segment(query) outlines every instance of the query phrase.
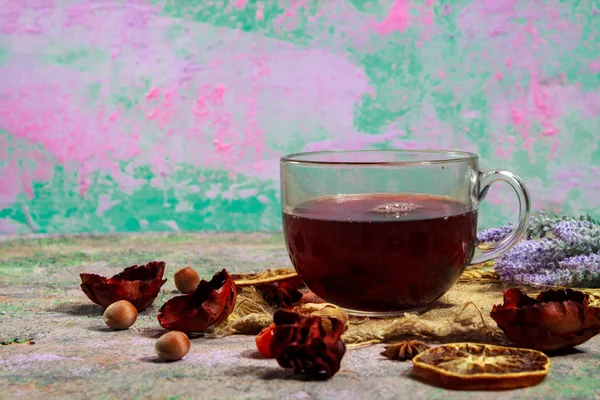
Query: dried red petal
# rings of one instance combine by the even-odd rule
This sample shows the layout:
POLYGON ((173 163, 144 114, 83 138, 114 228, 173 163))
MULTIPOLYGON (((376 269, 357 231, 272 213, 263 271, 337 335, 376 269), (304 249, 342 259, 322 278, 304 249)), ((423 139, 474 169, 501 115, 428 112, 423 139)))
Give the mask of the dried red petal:
POLYGON ((583 343, 600 332, 600 309, 589 306, 588 295, 581 292, 569 289, 565 290, 548 290, 540 293, 535 300, 517 288, 504 291, 504 304, 494 306, 490 315, 513 343, 519 346, 540 350, 549 351, 573 347, 583 343))
POLYGON ((162 262, 153 261, 145 265, 135 265, 127 268, 120 273, 110 278, 106 278, 95 274, 90 274, 84 273, 80 274, 81 282, 81 288, 91 301, 105 308, 117 301, 122 300, 126 300, 133 304, 139 312, 143 311, 153 303, 166 279, 162 280, 166 264, 162 262))
POLYGON ((280 366, 284 368, 292 368, 294 372, 312 375, 323 375, 328 378, 339 372, 341 360, 345 354, 346 348, 341 336, 344 331, 344 324, 336 319, 332 319, 332 328, 329 333, 323 328, 321 317, 309 316, 304 316, 294 312, 279 310, 274 314, 275 327, 270 348, 271 353, 277 360, 280 366))
POLYGON ((222 321, 228 317, 234 309, 237 295, 236 286, 227 271, 223 269, 212 277, 211 281, 201 280, 196 290, 185 295, 175 297, 166 302, 159 311, 158 322, 166 329, 180 331, 186 333, 204 331, 214 324, 222 321))
POLYGON ((287 282, 276 282, 273 283, 257 285, 256 287, 268 304, 278 307, 285 308, 295 303, 301 299, 303 295, 294 284, 287 282))

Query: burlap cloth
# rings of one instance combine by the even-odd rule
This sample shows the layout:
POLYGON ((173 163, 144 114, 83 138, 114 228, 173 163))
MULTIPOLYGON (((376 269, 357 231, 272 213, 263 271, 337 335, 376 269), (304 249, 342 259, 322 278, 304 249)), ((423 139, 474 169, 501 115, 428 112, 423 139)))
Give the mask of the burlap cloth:
MULTIPOLYGON (((467 341, 502 345, 509 343, 490 315, 493 305, 503 303, 503 290, 505 286, 498 280, 498 276, 493 270, 493 263, 486 263, 468 268, 459 281, 451 290, 422 313, 412 313, 396 318, 375 319, 360 317, 350 317, 348 330, 342 336, 349 348, 378 343, 387 343, 412 338, 438 343, 467 341)), ((254 285, 270 282, 298 279, 293 269, 281 268, 254 274, 233 276, 239 290, 236 308, 229 318, 213 328, 210 334, 217 337, 235 334, 256 334, 271 323, 275 309, 266 304, 259 293, 255 290, 254 285)), ((600 289, 591 289, 579 288, 590 296, 590 304, 600 307, 600 289)), ((521 288, 531 295, 535 295, 545 288, 521 288)))

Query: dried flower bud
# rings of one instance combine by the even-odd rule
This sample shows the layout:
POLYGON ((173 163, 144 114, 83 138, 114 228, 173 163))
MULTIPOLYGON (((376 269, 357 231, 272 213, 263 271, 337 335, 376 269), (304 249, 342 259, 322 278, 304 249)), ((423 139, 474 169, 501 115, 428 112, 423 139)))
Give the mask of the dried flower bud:
POLYGON ((104 312, 103 317, 106 325, 114 329, 127 329, 133 325, 137 319, 138 313, 134 305, 125 300, 120 300, 108 306, 104 312))
POLYGON ((174 282, 177 289, 182 293, 186 294, 193 291, 197 288, 200 281, 200 277, 196 271, 192 267, 187 266, 178 270, 174 275, 174 282))
POLYGON ((345 345, 341 338, 343 331, 343 324, 337 319, 331 319, 332 325, 332 332, 327 332, 323 326, 321 318, 312 316, 307 317, 294 312, 279 310, 274 315, 275 327, 270 347, 270 352, 277 360, 280 366, 284 368, 293 368, 294 372, 312 375, 322 374, 328 378, 332 376, 339 371, 341 360, 345 353, 346 349, 345 345))
POLYGON ((144 265, 135 265, 110 278, 106 278, 95 274, 89 274, 83 273, 79 275, 82 281, 81 288, 91 301, 106 308, 113 303, 120 300, 126 300, 133 304, 139 312, 144 310, 151 305, 157 296, 162 286, 167 281, 162 279, 166 263, 154 261, 144 265))
POLYGON ((585 342, 600 332, 600 308, 590 307, 587 294, 569 289, 565 290, 548 290, 541 293, 534 299, 530 297, 519 289, 512 288, 504 291, 504 305, 494 305, 491 316, 512 342, 519 346, 538 350, 549 351, 576 346, 585 342))
POLYGON ((321 318, 324 327, 327 332, 331 332, 333 330, 331 319, 334 318, 340 321, 344 327, 344 332, 348 327, 348 322, 349 318, 347 313, 339 307, 330 303, 307 303, 296 307, 294 307, 292 311, 297 312, 303 315, 313 316, 317 316, 321 318))

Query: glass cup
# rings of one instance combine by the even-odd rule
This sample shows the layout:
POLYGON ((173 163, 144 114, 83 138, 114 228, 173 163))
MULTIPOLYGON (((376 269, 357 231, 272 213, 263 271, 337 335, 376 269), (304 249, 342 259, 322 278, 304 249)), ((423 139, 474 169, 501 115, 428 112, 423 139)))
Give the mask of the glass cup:
POLYGON ((529 194, 521 179, 510 172, 499 170, 480 172, 478 155, 457 151, 369 150, 365 151, 313 152, 287 155, 280 159, 283 231, 290 259, 298 274, 315 294, 355 315, 374 316, 397 316, 409 311, 421 311, 449 290, 457 281, 467 266, 495 258, 507 251, 522 238, 526 231, 530 210, 529 194), (504 181, 514 188, 519 204, 519 218, 511 233, 499 242, 479 246, 476 239, 478 207, 494 181, 504 181))

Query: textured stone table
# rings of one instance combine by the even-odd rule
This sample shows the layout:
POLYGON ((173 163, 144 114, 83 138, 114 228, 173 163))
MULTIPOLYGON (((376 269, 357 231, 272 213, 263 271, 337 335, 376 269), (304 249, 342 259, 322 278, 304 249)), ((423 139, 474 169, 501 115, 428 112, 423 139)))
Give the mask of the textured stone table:
POLYGON ((156 320, 156 308, 143 311, 134 327, 126 331, 111 331, 103 324, 100 308, 92 304, 79 289, 79 272, 90 272, 111 275, 130 265, 157 259, 166 261, 168 280, 155 304, 157 308, 173 294, 172 272, 183 265, 192 265, 205 277, 209 277, 218 269, 225 267, 231 272, 256 272, 270 267, 290 265, 279 234, 181 234, 175 235, 81 237, 34 237, 20 238, 0 237, 0 341, 14 343, 0 346, 0 398, 145 398, 328 399, 423 398, 432 399, 467 398, 551 399, 558 398, 600 399, 600 337, 595 338, 568 355, 553 357, 553 367, 547 380, 536 387, 497 393, 447 391, 427 385, 410 378, 411 363, 391 362, 379 356, 382 345, 350 350, 343 360, 341 371, 329 381, 307 381, 278 367, 275 361, 263 359, 255 352, 254 337, 240 336, 217 339, 194 338, 189 355, 182 361, 175 363, 162 363, 154 357, 153 343, 163 332, 156 320))

